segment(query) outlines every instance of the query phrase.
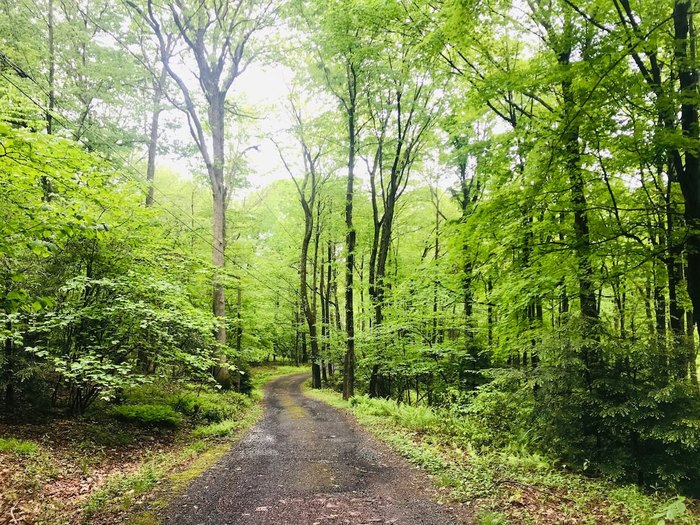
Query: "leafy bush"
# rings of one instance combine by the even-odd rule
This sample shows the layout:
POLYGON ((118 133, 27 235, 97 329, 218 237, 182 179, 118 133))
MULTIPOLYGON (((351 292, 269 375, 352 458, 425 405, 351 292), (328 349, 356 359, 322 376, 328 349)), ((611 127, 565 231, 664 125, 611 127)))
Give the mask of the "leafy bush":
POLYGON ((182 416, 169 406, 154 404, 142 404, 138 405, 122 405, 114 407, 111 412, 112 417, 128 423, 144 426, 163 427, 174 428, 178 426, 182 423, 182 416))
POLYGON ((489 373, 495 378, 489 383, 479 386, 465 405, 452 407, 451 410, 456 417, 463 416, 463 422, 459 425, 461 433, 475 446, 480 447, 486 446, 500 448, 514 443, 527 441, 529 421, 532 410, 532 388, 520 371, 499 371, 493 370, 489 373))
POLYGON ((215 423, 234 418, 244 410, 251 402, 248 397, 240 393, 229 391, 214 391, 206 387, 183 384, 166 385, 158 384, 148 384, 125 390, 120 400, 123 405, 158 405, 165 406, 195 421, 215 423))
POLYGON ((250 402, 248 398, 242 394, 234 392, 204 392, 197 394, 190 392, 171 397, 167 403, 174 409, 184 414, 192 417, 198 420, 202 420, 212 422, 220 422, 233 417, 240 413, 250 402))
POLYGON ((250 367, 245 365, 239 367, 240 373, 240 384, 239 388, 241 394, 250 395, 254 389, 255 385, 254 385, 250 367))

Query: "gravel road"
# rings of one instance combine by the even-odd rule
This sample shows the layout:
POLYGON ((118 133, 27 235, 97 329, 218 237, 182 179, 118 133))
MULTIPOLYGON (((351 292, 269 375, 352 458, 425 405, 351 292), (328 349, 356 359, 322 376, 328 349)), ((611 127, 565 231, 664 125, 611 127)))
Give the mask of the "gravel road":
POLYGON ((264 416, 235 447, 213 467, 190 485, 186 492, 176 499, 167 511, 165 523, 169 525, 324 525, 347 524, 456 525, 462 522, 454 516, 451 510, 434 502, 436 491, 425 475, 356 427, 349 415, 302 394, 301 386, 307 376, 294 375, 274 380, 266 388, 264 416))

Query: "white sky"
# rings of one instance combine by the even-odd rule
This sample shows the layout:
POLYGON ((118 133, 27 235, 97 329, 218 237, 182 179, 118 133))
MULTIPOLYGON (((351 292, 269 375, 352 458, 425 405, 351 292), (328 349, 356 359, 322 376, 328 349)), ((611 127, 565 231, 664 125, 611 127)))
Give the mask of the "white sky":
MULTIPOLYGON (((250 171, 245 175, 250 188, 234 188, 233 198, 241 198, 277 180, 289 179, 289 174, 280 159, 276 146, 269 137, 273 137, 285 152, 285 158, 293 169, 300 164, 298 146, 286 131, 293 125, 289 112, 289 100, 295 74, 291 69, 280 64, 253 62, 245 72, 234 81, 229 97, 246 112, 256 115, 257 119, 243 119, 239 124, 248 136, 239 141, 227 144, 227 155, 236 147, 239 151, 247 149, 245 156, 250 171)), ((185 178, 191 178, 193 172, 204 170, 201 159, 198 153, 185 159, 175 151, 167 155, 160 156, 158 160, 160 166, 176 173, 185 178)), ((426 176, 445 190, 454 183, 454 173, 445 171, 443 176, 435 178, 445 168, 436 164, 437 158, 424 164, 425 174, 413 173, 412 178, 414 182, 427 182, 426 176)), ((165 142, 170 144, 174 142, 191 146, 193 142, 184 115, 175 109, 168 113, 168 119, 175 120, 180 124, 179 128, 169 129, 165 142)), ((330 96, 307 93, 300 102, 302 112, 307 118, 316 116, 328 107, 330 96)), ((199 85, 191 71, 194 67, 181 64, 177 71, 191 87, 193 93, 199 93, 199 85)), ((275 36, 283 41, 291 38, 283 28, 278 28, 275 36)), ((357 167, 359 177, 365 179, 364 164, 359 160, 357 167)))
MULTIPOLYGON (((287 68, 280 65, 262 65, 251 64, 250 68, 234 81, 229 98, 241 104, 247 112, 251 112, 260 118, 246 119, 239 124, 247 129, 250 137, 242 140, 238 146, 241 150, 254 145, 259 148, 247 150, 246 155, 250 170, 247 179, 253 189, 259 189, 276 180, 284 179, 290 177, 281 164, 275 145, 263 136, 270 135, 280 138, 291 123, 286 107, 291 87, 293 73, 287 68)), ((190 160, 182 158, 176 151, 158 158, 160 165, 179 174, 183 178, 191 177, 192 168, 202 169, 199 154, 190 160)), ((171 111, 168 118, 176 120, 180 124, 180 128, 168 132, 166 142, 176 141, 185 144, 193 144, 183 115, 177 111, 171 111)))

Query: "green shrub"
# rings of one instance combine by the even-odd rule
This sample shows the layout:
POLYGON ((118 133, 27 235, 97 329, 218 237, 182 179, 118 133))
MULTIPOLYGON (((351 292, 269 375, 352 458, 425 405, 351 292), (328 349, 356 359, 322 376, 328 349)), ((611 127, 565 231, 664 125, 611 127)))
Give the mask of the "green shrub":
POLYGON ((421 431, 427 430, 437 426, 441 418, 432 408, 421 405, 416 405, 400 404, 392 400, 380 399, 372 399, 366 396, 356 396, 351 401, 351 405, 355 407, 358 412, 370 415, 390 418, 397 424, 412 430, 421 431))
POLYGON ((178 426, 182 423, 182 416, 169 406, 153 404, 142 404, 140 405, 122 405, 114 407, 111 412, 112 417, 125 422, 145 426, 174 428, 178 426))
POLYGON ((40 449, 39 445, 34 442, 26 440, 21 440, 13 438, 0 438, 0 452, 6 452, 21 456, 33 456, 39 453, 40 449))
POLYGON ((169 403, 175 410, 199 420, 211 422, 219 422, 233 417, 240 413, 243 409, 249 405, 250 401, 245 395, 234 392, 204 392, 197 394, 190 392, 186 392, 177 396, 173 396, 169 403))
POLYGON ((173 395, 173 390, 182 387, 178 383, 165 385, 160 383, 148 383, 125 389, 117 399, 119 404, 131 404, 135 405, 142 404, 169 404, 169 400, 173 395))
POLYGON ((253 391, 255 386, 252 377, 251 370, 249 366, 241 366, 240 369, 240 390, 239 388, 241 394, 250 395, 253 391))
POLYGON ((230 391, 213 391, 205 387, 199 386, 182 384, 168 385, 149 384, 129 389, 123 393, 121 401, 124 406, 162 406, 170 408, 175 411, 196 421, 215 423, 234 418, 250 405, 250 399, 243 394, 230 391))

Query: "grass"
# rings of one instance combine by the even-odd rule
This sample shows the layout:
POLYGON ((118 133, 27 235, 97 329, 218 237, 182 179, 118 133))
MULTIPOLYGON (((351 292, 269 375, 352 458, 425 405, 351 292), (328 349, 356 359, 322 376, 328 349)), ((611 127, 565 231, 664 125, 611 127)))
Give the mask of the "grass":
POLYGON ((478 525, 507 525, 508 523, 507 517, 503 513, 487 511, 478 513, 476 517, 476 521, 478 525))
POLYGON ((176 471, 162 473, 157 492, 151 500, 140 509, 136 509, 122 521, 128 525, 157 525, 161 523, 163 512, 177 495, 185 490, 189 484, 217 462, 230 447, 230 444, 220 443, 214 446, 208 445, 202 441, 198 441, 184 451, 182 456, 178 459, 183 461, 190 460, 186 466, 176 471))
POLYGON ((109 507, 127 509, 136 497, 140 496, 154 487, 162 474, 161 470, 167 468, 167 463, 163 464, 163 457, 156 460, 149 462, 133 473, 116 475, 110 478, 105 485, 93 492, 88 499, 84 507, 85 512, 84 517, 88 521, 99 511, 105 510, 109 507))
POLYGON ((345 402, 337 392, 307 389, 308 394, 333 406, 351 412, 360 424, 412 462, 432 474, 439 484, 450 489, 453 498, 476 508, 475 523, 486 525, 499 525, 511 522, 524 523, 550 523, 553 515, 559 523, 628 523, 636 525, 682 525, 700 522, 697 504, 668 494, 648 493, 633 485, 622 486, 600 479, 587 478, 556 467, 547 458, 516 449, 475 447, 453 437, 462 429, 450 427, 464 425, 462 421, 452 421, 444 414, 424 406, 399 405, 393 401, 371 399, 360 396, 345 402))
POLYGON ((4 466, 7 477, 3 480, 4 484, 0 488, 0 509, 4 502, 20 501, 27 494, 37 494, 45 484, 55 477, 57 473, 56 463, 50 455, 50 450, 31 440, 12 438, 0 438, 0 453, 6 454, 5 458, 0 457, 0 465, 4 466))
POLYGON ((38 444, 32 441, 12 438, 0 438, 0 452, 10 453, 19 456, 29 457, 38 455, 40 451, 40 448, 38 444))
POLYGON ((207 425, 202 425, 197 427, 193 430, 192 435, 197 438, 220 437, 226 437, 239 428, 239 421, 232 419, 225 420, 215 423, 211 423, 207 425))
POLYGON ((115 407, 111 410, 111 414, 114 418, 127 423, 148 427, 154 427, 175 428, 181 425, 183 420, 182 416, 172 408, 170 406, 158 404, 138 404, 134 405, 120 405, 115 407))
MULTIPOLYGON (((156 507, 165 508, 175 495, 186 488, 187 484, 215 463, 230 447, 230 443, 213 444, 198 440, 185 447, 173 452, 157 454, 153 456, 132 473, 113 475, 101 488, 94 491, 84 505, 84 522, 89 523, 97 514, 130 510, 135 502, 161 484, 166 485, 160 491, 160 499, 150 503, 150 509, 156 507)), ((150 511, 138 513, 128 519, 130 524, 133 520, 141 519, 141 514, 148 515, 150 511)))

